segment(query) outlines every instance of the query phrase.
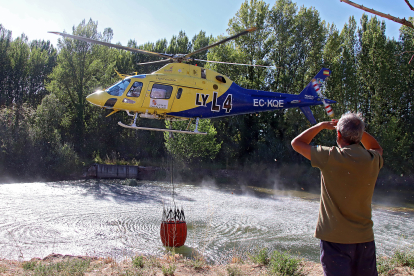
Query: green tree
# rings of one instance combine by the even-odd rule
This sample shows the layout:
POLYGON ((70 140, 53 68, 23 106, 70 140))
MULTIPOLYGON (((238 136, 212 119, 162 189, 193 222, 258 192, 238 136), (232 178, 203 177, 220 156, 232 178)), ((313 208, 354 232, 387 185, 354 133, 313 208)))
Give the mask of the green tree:
MULTIPOLYGON (((271 36, 274 45, 270 54, 270 57, 279 69, 272 71, 269 77, 270 90, 286 93, 299 93, 310 82, 312 77, 321 69, 323 62, 322 53, 325 46, 328 29, 320 18, 319 13, 313 8, 306 8, 302 6, 299 10, 294 2, 288 0, 277 0, 270 13, 269 20, 269 25, 272 31, 271 36)), ((273 116, 267 119, 272 127, 268 131, 268 137, 274 137, 272 142, 269 147, 276 149, 273 153, 277 159, 283 161, 302 160, 301 157, 292 152, 291 148, 288 143, 291 139, 303 130, 309 123, 299 109, 289 109, 286 110, 274 112, 273 116)), ((318 121, 321 116, 325 116, 323 108, 316 107, 312 110, 318 121)))
POLYGON ((21 108, 28 94, 28 90, 29 86, 28 84, 29 76, 29 66, 30 50, 28 44, 28 38, 23 34, 11 43, 10 52, 9 58, 10 56, 11 71, 9 75, 8 82, 7 100, 6 104, 9 106, 11 105, 15 105, 15 109, 16 114, 14 118, 15 119, 13 131, 18 128, 20 122, 21 108))
POLYGON ((35 167, 31 166, 30 167, 33 154, 32 132, 30 128, 33 123, 34 114, 34 110, 26 105, 19 106, 18 108, 16 104, 0 110, 0 137, 2 137, 0 143, 1 152, 0 153, 0 171, 3 171, 1 175, 17 178, 23 178, 31 174, 36 172, 35 167), (19 123, 15 124, 18 119, 19 123), (16 118, 18 115, 19 119, 16 118))
MULTIPOLYGON (((287 44, 292 48, 288 51, 290 58, 290 63, 283 66, 281 75, 286 75, 280 79, 290 78, 291 83, 288 87, 290 93, 298 93, 310 82, 312 77, 322 68, 322 51, 326 41, 326 35, 327 31, 324 22, 322 22, 317 11, 313 8, 306 8, 302 6, 293 18, 293 26, 287 28, 292 30, 291 35, 294 39, 287 44)), ((286 122, 289 127, 285 130, 285 138, 290 140, 300 132, 304 127, 309 126, 309 123, 300 111, 296 109, 288 109, 285 113, 285 118, 286 122)), ((314 116, 319 120, 319 114, 323 114, 323 108, 319 107, 313 108, 314 116)), ((291 4, 287 6, 292 10, 291 4)), ((291 12, 287 13, 290 17, 291 12)))
MULTIPOLYGON (((401 163, 405 173, 413 173, 414 169, 414 112, 413 108, 414 98, 414 79, 414 73, 413 62, 410 63, 414 49, 414 29, 403 26, 400 29, 401 48, 398 56, 400 57, 399 63, 401 70, 396 72, 399 78, 399 86, 395 89, 401 93, 400 102, 398 105, 399 112, 395 115, 399 120, 398 128, 402 133, 401 137, 406 137, 407 149, 397 155, 402 156, 401 163)), ((414 23, 414 17, 410 17, 409 20, 414 23)))
POLYGON ((167 48, 167 53, 172 54, 186 54, 190 52, 191 48, 191 44, 188 37, 187 36, 184 31, 180 31, 178 35, 178 36, 173 35, 167 48))
MULTIPOLYGON (((47 87, 48 90, 55 94, 62 103, 66 103, 68 112, 68 116, 71 120, 70 124, 67 129, 66 135, 73 141, 76 151, 85 154, 83 150, 85 145, 85 135, 87 112, 94 112, 90 108, 86 101, 86 96, 99 87, 109 85, 114 69, 115 62, 109 63, 104 54, 111 50, 106 47, 95 45, 81 41, 66 38, 64 39, 59 39, 58 45, 59 51, 57 65, 50 76, 51 80, 47 87)), ((108 40, 110 35, 108 32, 103 35, 97 31, 97 23, 91 20, 87 24, 84 19, 77 27, 73 27, 72 34, 99 40, 108 40)))
MULTIPOLYGON (((209 45, 212 38, 212 36, 206 36, 206 35, 205 31, 201 31, 193 37, 191 41, 191 48, 190 52, 200 49, 209 45)), ((192 58, 204 60, 207 60, 207 57, 208 51, 204 51, 193 55, 192 58)), ((199 66, 204 67, 206 63, 201 61, 197 61, 193 62, 199 66)))
POLYGON ((366 118, 368 123, 379 123, 384 118, 380 113, 388 109, 384 105, 387 98, 387 91, 392 83, 390 83, 390 67, 392 60, 396 60, 393 56, 393 52, 388 51, 386 46, 387 40, 385 33, 385 22, 379 22, 375 16, 369 20, 367 16, 363 15, 361 19, 361 27, 358 31, 360 47, 360 51, 358 55, 358 68, 360 87, 359 93, 361 97, 359 98, 360 108, 366 118), (381 98, 383 95, 384 99, 381 98))
MULTIPOLYGON (((266 59, 270 51, 273 41, 269 40, 270 30, 268 25, 269 5, 262 1, 254 0, 246 1, 241 6, 234 17, 229 20, 229 27, 227 31, 231 36, 251 27, 255 27, 258 29, 248 35, 241 36, 235 40, 235 46, 243 63, 262 65, 268 65, 266 59)), ((239 69, 243 71, 239 78, 238 83, 246 88, 253 89, 264 89, 265 87, 266 69, 260 69, 249 66, 244 66, 239 69)))
MULTIPOLYGON (((174 158, 181 160, 188 164, 193 161, 211 160, 215 158, 221 147, 222 142, 218 142, 216 138, 217 131, 209 119, 204 119, 199 121, 198 130, 201 132, 207 132, 207 135, 172 133, 164 132, 165 145, 167 150, 172 154, 174 158)), ((175 121, 171 122, 166 120, 166 127, 169 128, 171 123, 172 129, 186 129, 188 122, 184 121, 175 121)), ((194 123, 191 130, 195 129, 194 123)))
POLYGON ((11 31, 7 30, 0 24, 0 65, 1 63, 0 70, 0 106, 6 106, 10 101, 8 98, 8 93, 9 75, 11 71, 10 54, 10 45, 12 41, 12 35, 11 31))
MULTIPOLYGON (((389 73, 392 77, 392 84, 387 91, 389 95, 387 98, 389 102, 386 106, 386 115, 381 120, 386 121, 382 125, 378 126, 378 131, 380 135, 381 143, 384 149, 384 157, 387 161, 385 165, 395 173, 406 175, 412 174, 414 170, 414 115, 412 107, 414 100, 414 93, 412 93, 414 86, 414 69, 410 62, 414 48, 414 29, 404 26, 400 27, 400 40, 398 44, 393 41, 388 41, 388 45, 392 43, 395 55, 389 63, 393 64, 389 73), (395 65, 392 61, 396 61, 395 65)), ((414 21, 411 16, 410 21, 414 21)))
MULTIPOLYGON (((262 1, 257 1, 253 0, 244 2, 233 18, 229 20, 228 34, 233 35, 253 26, 258 29, 248 35, 241 36, 233 41, 214 48, 209 51, 208 55, 209 59, 220 61, 242 63, 257 65, 269 65, 269 56, 272 43, 268 21, 269 11, 269 5, 262 1)), ((258 149, 261 142, 267 143, 263 137, 265 130, 262 128, 268 125, 263 123, 268 119, 269 114, 261 114, 258 116, 244 115, 221 119, 221 123, 215 123, 219 130, 219 139, 225 143, 220 158, 228 160, 229 156, 234 156, 240 161, 251 159, 258 155, 258 149)), ((213 64, 208 67, 221 73, 225 73, 235 82, 245 88, 263 90, 267 89, 267 83, 268 71, 263 68, 247 66, 239 66, 223 64, 213 64)))
POLYGON ((56 65, 57 53, 56 49, 51 45, 49 41, 35 41, 30 41, 30 59, 28 65, 28 85, 29 85, 25 101, 34 108, 38 106, 41 102, 44 96, 48 94, 45 85, 48 80, 48 76, 56 65))
MULTIPOLYGON (((131 53, 134 65, 134 72, 137 72, 139 74, 144 74, 154 72, 162 66, 167 63, 161 63, 141 65, 138 63, 143 63, 161 60, 160 58, 155 56, 146 54, 138 53, 131 53)), ((167 39, 164 38, 156 41, 155 43, 149 42, 142 45, 137 45, 135 40, 130 40, 128 43, 128 47, 130 47, 144 50, 159 53, 167 53, 167 49, 168 45, 167 39)))
POLYGON ((272 36, 273 45, 271 53, 271 58, 278 69, 272 72, 270 80, 271 88, 275 91, 286 93, 289 93, 293 84, 293 80, 292 76, 296 70, 295 65, 297 62, 295 59, 296 55, 293 53, 297 50, 294 46, 296 38, 294 36, 295 20, 297 12, 296 4, 289 0, 280 0, 275 3, 269 15, 269 23, 272 30, 271 36, 272 36))
POLYGON ((68 124, 66 105, 60 102, 56 95, 52 93, 44 97, 41 104, 37 108, 32 126, 33 138, 33 145, 35 149, 32 154, 36 157, 37 174, 44 176, 60 179, 66 177, 78 171, 80 163, 78 155, 74 150, 73 145, 68 142, 63 141, 61 133, 62 125, 68 124))
POLYGON ((348 23, 344 25, 343 30, 339 33, 334 26, 330 26, 329 29, 328 39, 323 51, 324 67, 330 68, 332 70, 332 74, 327 81, 325 95, 327 98, 334 99, 339 103, 334 106, 334 110, 337 116, 349 110, 358 111, 359 99, 359 82, 357 58, 359 45, 356 30, 356 22, 353 17, 350 17, 348 23))

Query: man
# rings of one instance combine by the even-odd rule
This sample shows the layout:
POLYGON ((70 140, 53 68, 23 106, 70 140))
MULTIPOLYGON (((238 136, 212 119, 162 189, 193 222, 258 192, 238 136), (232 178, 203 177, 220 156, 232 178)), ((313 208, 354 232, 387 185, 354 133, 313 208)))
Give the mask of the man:
POLYGON ((355 276, 359 275, 364 276, 378 275, 376 265, 375 245, 371 215, 371 202, 375 185, 379 171, 383 165, 382 155, 383 151, 376 139, 365 131, 365 125, 359 114, 351 113, 345 113, 340 119, 319 123, 311 127, 292 140, 291 144, 293 149, 311 161, 311 166, 321 169, 321 196, 319 214, 315 237, 321 240, 320 244, 321 252, 321 262, 325 276, 355 276), (313 146, 309 145, 313 138, 323 129, 336 130, 338 147, 313 146))

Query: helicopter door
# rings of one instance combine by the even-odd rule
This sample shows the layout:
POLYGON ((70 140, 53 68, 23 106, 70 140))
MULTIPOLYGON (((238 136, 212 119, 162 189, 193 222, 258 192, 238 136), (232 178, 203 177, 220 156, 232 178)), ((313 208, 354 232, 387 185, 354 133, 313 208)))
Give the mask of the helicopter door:
MULTIPOLYGON (((144 93, 143 90, 144 84, 141 82, 137 80, 133 80, 132 84, 128 90, 125 91, 127 91, 122 101, 124 103, 130 104, 134 106, 142 106, 143 96, 140 95, 144 93)), ((134 107, 130 108, 133 109, 133 108, 134 107)))
MULTIPOLYGON (((173 105, 171 111, 172 112, 180 112, 180 111, 192 109, 198 105, 197 103, 198 99, 201 99, 200 95, 204 91, 200 89, 191 88, 187 87, 177 87, 177 92, 175 93, 173 105)), ((205 105, 207 103, 208 95, 203 97, 204 101, 200 100, 201 101, 200 105, 205 105)))
POLYGON ((159 109, 160 113, 171 110, 174 100, 173 91, 175 95, 174 87, 171 85, 154 83, 150 81, 142 106, 144 108, 159 109))

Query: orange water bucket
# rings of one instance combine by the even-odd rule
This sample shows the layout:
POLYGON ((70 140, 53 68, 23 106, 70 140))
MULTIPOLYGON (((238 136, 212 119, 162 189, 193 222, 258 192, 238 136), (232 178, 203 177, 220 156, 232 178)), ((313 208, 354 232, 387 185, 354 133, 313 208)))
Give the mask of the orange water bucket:
POLYGON ((164 245, 164 246, 171 247, 179 247, 183 246, 186 240, 187 234, 187 226, 185 221, 175 221, 172 220, 168 221, 162 221, 160 231, 161 240, 164 245))

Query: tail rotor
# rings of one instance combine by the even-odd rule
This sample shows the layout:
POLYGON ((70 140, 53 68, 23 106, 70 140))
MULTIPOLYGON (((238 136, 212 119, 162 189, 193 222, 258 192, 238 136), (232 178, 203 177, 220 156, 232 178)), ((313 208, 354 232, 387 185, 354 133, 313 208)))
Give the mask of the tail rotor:
POLYGON ((317 93, 323 103, 324 106, 328 116, 330 117, 334 117, 334 113, 332 108, 331 105, 326 102, 320 90, 320 88, 316 80, 317 79, 312 79, 312 83, 313 87, 317 93))

